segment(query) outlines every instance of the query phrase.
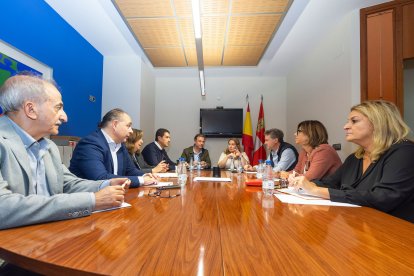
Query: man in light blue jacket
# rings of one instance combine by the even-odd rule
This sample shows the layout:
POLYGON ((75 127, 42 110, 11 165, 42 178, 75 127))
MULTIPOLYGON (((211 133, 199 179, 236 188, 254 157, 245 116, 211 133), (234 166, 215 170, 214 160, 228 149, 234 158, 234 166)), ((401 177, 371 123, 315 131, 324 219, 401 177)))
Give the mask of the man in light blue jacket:
POLYGON ((47 81, 34 76, 18 75, 8 79, 0 89, 0 105, 5 113, 0 118, 0 229, 51 221, 68 219, 90 215, 92 211, 118 206, 124 201, 125 188, 129 187, 129 180, 125 178, 119 178, 101 181, 91 181, 78 178, 69 172, 66 167, 62 164, 57 146, 45 137, 49 135, 56 135, 61 124, 67 121, 67 116, 63 109, 62 97, 53 82, 47 81))

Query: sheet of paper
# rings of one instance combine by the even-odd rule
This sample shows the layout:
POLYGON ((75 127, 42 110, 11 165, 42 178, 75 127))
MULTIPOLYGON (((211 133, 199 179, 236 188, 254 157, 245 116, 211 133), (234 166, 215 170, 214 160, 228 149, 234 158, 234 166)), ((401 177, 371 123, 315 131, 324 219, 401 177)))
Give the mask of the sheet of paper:
POLYGON ((290 187, 288 188, 278 189, 277 192, 279 192, 288 194, 299 197, 303 199, 311 200, 320 199, 322 198, 315 196, 304 193, 306 192, 298 191, 292 187, 290 187))
POLYGON ((326 199, 314 199, 312 200, 299 198, 299 197, 287 194, 279 193, 275 193, 277 194, 274 194, 281 202, 286 203, 293 204, 314 205, 336 206, 349 207, 359 207, 361 206, 346 203, 334 202, 331 201, 326 199))
POLYGON ((229 178, 212 177, 211 177, 196 177, 192 180, 197 181, 203 181, 220 182, 231 182, 231 179, 229 178))
POLYGON ((176 173, 157 173, 155 174, 161 178, 178 178, 178 174, 176 173))
POLYGON ((106 209, 93 211, 92 213, 95 213, 108 211, 122 208, 131 207, 131 204, 124 202, 120 205, 122 206, 109 208, 106 209))
POLYGON ((158 182, 157 184, 149 185, 142 186, 145 187, 160 187, 169 186, 173 185, 173 182, 158 182))

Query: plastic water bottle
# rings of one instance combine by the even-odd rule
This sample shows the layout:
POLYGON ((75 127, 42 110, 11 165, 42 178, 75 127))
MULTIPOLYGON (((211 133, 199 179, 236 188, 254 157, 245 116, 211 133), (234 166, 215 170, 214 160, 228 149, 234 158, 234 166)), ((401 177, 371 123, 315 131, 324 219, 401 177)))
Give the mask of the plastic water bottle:
POLYGON ((184 186, 186 183, 187 177, 187 173, 186 169, 185 160, 184 158, 180 158, 179 161, 179 163, 177 167, 178 180, 178 184, 182 186, 184 186))
POLYGON ((201 165, 201 161, 198 161, 197 164, 197 170, 200 171, 202 166, 201 165))
POLYGON ((231 156, 231 161, 229 170, 232 172, 233 172, 234 168, 234 160, 231 156))
POLYGON ((262 185, 263 193, 266 195, 272 195, 274 190, 273 170, 272 167, 271 162, 270 160, 266 160, 266 162, 262 178, 262 185))
POLYGON ((236 165, 236 167, 237 173, 241 173, 243 172, 243 168, 241 160, 241 157, 238 157, 237 160, 238 161, 236 165))
POLYGON ((193 158, 191 156, 190 158, 189 165, 189 169, 191 172, 194 168, 193 162, 193 158))
POLYGON ((263 162, 261 158, 259 161, 259 163, 256 168, 256 178, 258 179, 262 179, 264 167, 263 169, 263 162))

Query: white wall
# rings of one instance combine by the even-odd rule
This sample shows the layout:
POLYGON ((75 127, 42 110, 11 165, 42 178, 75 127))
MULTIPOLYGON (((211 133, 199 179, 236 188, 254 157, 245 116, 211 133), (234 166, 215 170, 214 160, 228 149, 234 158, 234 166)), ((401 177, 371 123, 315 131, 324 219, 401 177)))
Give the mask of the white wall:
MULTIPOLYGON (((260 95, 262 94, 264 98, 264 102, 265 124, 266 128, 276 127, 285 131, 286 127, 286 78, 254 77, 245 77, 241 78, 233 77, 217 78, 219 77, 212 78, 206 75, 206 90, 207 96, 202 99, 199 86, 199 81, 197 77, 189 78, 172 78, 160 77, 156 78, 155 119, 155 130, 162 127, 169 129, 171 133, 172 141, 169 149, 167 149, 169 156, 172 160, 176 160, 181 154, 183 149, 193 144, 193 138, 195 134, 199 132, 199 108, 214 108, 221 105, 225 108, 243 108, 246 112, 246 94, 249 94, 251 115, 254 136, 257 121, 260 103, 260 95)), ((220 154, 227 145, 227 139, 223 138, 207 138, 206 147, 209 151, 213 165, 217 163, 220 154)))
POLYGON ((114 108, 121 108, 131 115, 134 128, 140 128, 141 80, 141 67, 142 61, 140 57, 136 56, 104 56, 103 77, 102 108, 102 117, 110 110, 114 108))
POLYGON ((342 143, 342 150, 337 153, 343 159, 352 152, 353 146, 345 140, 343 126, 346 120, 350 107, 358 102, 360 93, 359 68, 359 11, 355 10, 338 20, 337 24, 332 27, 330 31, 305 58, 297 68, 288 75, 287 82, 287 119, 288 131, 291 136, 296 129, 298 123, 304 120, 313 119, 321 121, 327 128, 329 135, 329 144, 342 143))
POLYGON ((140 114, 139 118, 140 124, 140 128, 145 132, 143 137, 144 143, 152 141, 156 130, 154 127, 155 123, 155 78, 153 72, 145 62, 142 62, 141 69, 141 84, 140 107, 140 114))

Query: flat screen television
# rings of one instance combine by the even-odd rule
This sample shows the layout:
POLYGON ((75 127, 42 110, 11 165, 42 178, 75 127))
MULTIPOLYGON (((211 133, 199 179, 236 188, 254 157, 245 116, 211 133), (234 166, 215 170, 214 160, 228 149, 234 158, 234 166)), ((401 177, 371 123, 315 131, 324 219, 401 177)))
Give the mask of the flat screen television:
POLYGON ((214 109, 200 109, 200 132, 209 137, 224 137, 228 138, 233 137, 242 137, 243 127, 243 108, 232 108, 222 109, 216 108, 214 109))

